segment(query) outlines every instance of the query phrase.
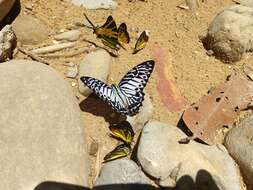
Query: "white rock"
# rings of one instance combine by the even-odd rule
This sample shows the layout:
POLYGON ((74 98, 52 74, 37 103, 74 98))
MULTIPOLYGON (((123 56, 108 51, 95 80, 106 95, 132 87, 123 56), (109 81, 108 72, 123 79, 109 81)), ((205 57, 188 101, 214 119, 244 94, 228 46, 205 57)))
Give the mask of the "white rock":
POLYGON ((253 126, 253 118, 252 116, 244 120, 237 126, 229 131, 225 139, 225 145, 231 155, 236 161, 239 165, 244 177, 245 177, 245 181, 248 187, 248 189, 253 189, 253 180, 252 182, 253 176, 253 126))
POLYGON ((55 35, 54 37, 55 39, 61 41, 59 40, 74 41, 78 40, 81 34, 82 33, 78 30, 72 30, 59 34, 55 35))
POLYGON ((209 190, 211 184, 215 183, 221 189, 240 190, 242 182, 240 181, 240 177, 235 163, 222 145, 218 146, 208 146, 192 141, 188 144, 178 144, 179 140, 186 137, 184 133, 177 128, 160 122, 152 121, 145 125, 139 143, 137 156, 144 170, 150 175, 158 179, 159 179, 159 184, 165 186, 170 186, 177 183, 178 190, 183 189, 181 182, 186 176, 194 182, 195 180, 195 185, 199 185, 197 189, 201 189, 202 185, 207 184, 209 190), (204 181, 200 181, 201 178, 200 173, 205 173, 208 178, 203 178, 204 181))
POLYGON ((0 22, 2 21, 4 17, 8 14, 14 4, 15 0, 0 0, 0 22))
POLYGON ((219 58, 225 62, 234 62, 240 60, 245 52, 253 50, 253 40, 252 42, 253 34, 253 28, 251 27, 253 24, 253 8, 240 5, 234 5, 226 8, 216 16, 210 25, 206 37, 203 41, 207 49, 212 49, 215 56, 219 58))
POLYGON ((107 79, 110 71, 110 67, 112 60, 110 55, 106 51, 101 49, 90 53, 83 59, 79 66, 79 81, 78 79, 79 89, 80 93, 81 93, 86 96, 90 95, 92 92, 88 87, 84 85, 82 81, 80 79, 81 76, 88 76, 99 79, 100 80, 104 82, 107 82, 107 79))
POLYGON ((49 181, 54 181, 85 186, 88 187, 88 181, 89 167, 88 163, 85 136, 82 123, 80 116, 80 110, 75 97, 68 83, 55 71, 50 67, 38 62, 23 60, 14 60, 0 64, 0 102, 1 100, 0 115, 0 152, 1 156, 0 161, 0 177, 1 181, 0 185, 0 189, 13 190, 17 189, 22 190, 32 190, 42 182, 49 181))
POLYGON ((65 76, 68 78, 73 78, 73 79, 77 77, 78 73, 77 67, 72 67, 74 68, 67 68, 69 69, 65 72, 65 76))
POLYGON ((42 42, 42 41, 46 40, 48 36, 50 31, 46 24, 44 23, 40 20, 31 15, 19 15, 12 24, 13 28, 18 39, 18 41, 22 42, 24 44, 37 44, 42 42))
POLYGON ((7 61, 7 60, 12 58, 13 51, 16 47, 17 39, 15 34, 10 25, 6 25, 0 32, 0 62, 2 62, 7 61))
POLYGON ((235 0, 236 2, 242 5, 250 7, 253 7, 253 0, 235 0))
POLYGON ((143 103, 143 104, 140 108, 139 112, 136 115, 132 116, 127 116, 127 119, 126 119, 132 126, 135 130, 140 130, 144 127, 145 123, 146 123, 152 118, 153 110, 153 106, 150 97, 147 93, 145 93, 145 97, 143 103))
POLYGON ((78 6, 83 6, 87 9, 116 9, 117 7, 117 3, 113 0, 70 0, 72 3, 78 6))
POLYGON ((101 190, 109 190, 107 189, 114 190, 126 190, 145 189, 149 189, 147 188, 140 188, 140 186, 145 184, 148 188, 152 187, 151 185, 151 181, 145 176, 140 167, 139 167, 131 160, 127 158, 122 158, 124 159, 119 159, 114 161, 108 162, 103 166, 97 179, 95 182, 95 186, 94 189, 101 190), (133 184, 140 184, 139 188, 135 187, 130 185, 133 184))

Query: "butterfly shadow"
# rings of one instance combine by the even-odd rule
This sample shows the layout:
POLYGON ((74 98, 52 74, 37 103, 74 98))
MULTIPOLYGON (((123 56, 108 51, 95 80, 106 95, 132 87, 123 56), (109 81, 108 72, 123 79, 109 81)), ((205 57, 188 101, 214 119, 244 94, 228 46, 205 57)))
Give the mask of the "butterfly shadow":
POLYGON ((96 116, 99 116, 104 117, 105 121, 109 123, 110 124, 118 123, 122 116, 118 113, 113 110, 110 105, 109 105, 104 101, 97 97, 96 95, 92 94, 90 95, 80 103, 79 102, 79 106, 82 111, 90 113, 96 116))
MULTIPOLYGON (((45 181, 37 185, 33 190, 220 190, 220 189, 214 180, 212 176, 208 171, 202 169, 197 172, 196 179, 194 180, 191 176, 187 175, 185 175, 175 180, 177 181, 175 185, 173 186, 155 187, 151 185, 147 184, 140 184, 136 183, 126 184, 112 184, 102 185, 96 186, 93 188, 86 187, 74 184, 52 181, 45 181)), ((114 176, 117 177, 117 175, 114 176)))

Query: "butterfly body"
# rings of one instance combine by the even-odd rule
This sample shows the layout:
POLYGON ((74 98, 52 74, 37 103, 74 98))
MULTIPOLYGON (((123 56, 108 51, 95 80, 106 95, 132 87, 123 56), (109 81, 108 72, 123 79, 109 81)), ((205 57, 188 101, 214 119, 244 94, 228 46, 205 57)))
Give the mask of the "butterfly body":
POLYGON ((153 70, 155 62, 152 60, 141 63, 133 68, 123 77, 118 85, 113 85, 109 86, 103 82, 97 79, 91 77, 83 76, 79 79, 86 85, 98 96, 102 99, 107 102, 111 105, 113 109, 120 113, 127 115, 133 115, 137 113, 144 99, 145 94, 144 94, 143 90, 146 85, 151 74, 153 70))

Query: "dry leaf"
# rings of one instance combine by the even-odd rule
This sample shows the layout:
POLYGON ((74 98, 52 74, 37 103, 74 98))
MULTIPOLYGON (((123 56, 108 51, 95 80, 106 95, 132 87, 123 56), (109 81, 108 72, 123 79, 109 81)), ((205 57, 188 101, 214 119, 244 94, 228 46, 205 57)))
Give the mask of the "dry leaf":
POLYGON ((202 140, 208 144, 214 144, 218 141, 216 138, 220 130, 224 127, 231 126, 238 115, 239 111, 247 108, 251 103, 253 99, 253 83, 238 73, 235 73, 229 76, 228 76, 226 81, 210 92, 205 96, 200 99, 199 102, 193 105, 184 112, 183 116, 183 120, 189 129, 193 132, 194 136, 202 140))
POLYGON ((175 83, 175 80, 170 68, 171 66, 171 61, 167 56, 166 58, 162 49, 158 44, 154 44, 153 49, 154 58, 156 62, 157 82, 157 89, 160 94, 162 101, 169 111, 179 111, 183 109, 187 103, 187 101, 180 93, 175 83))

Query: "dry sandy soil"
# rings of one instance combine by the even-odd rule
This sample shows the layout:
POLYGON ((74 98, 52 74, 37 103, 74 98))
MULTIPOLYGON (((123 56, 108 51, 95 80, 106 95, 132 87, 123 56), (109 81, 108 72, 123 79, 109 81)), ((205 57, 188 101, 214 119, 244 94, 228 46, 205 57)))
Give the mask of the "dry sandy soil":
MULTIPOLYGON (((74 6, 66 1, 60 0, 49 1, 47 0, 21 0, 21 14, 24 14, 25 10, 24 5, 28 2, 34 3, 32 13, 47 24, 51 29, 52 34, 58 33, 64 29, 65 30, 70 26, 78 22, 84 22, 83 11, 87 14, 94 23, 103 24, 108 15, 112 15, 117 23, 126 22, 129 29, 138 29, 139 32, 146 30, 150 30, 150 39, 146 48, 135 55, 131 54, 135 41, 138 32, 134 31, 130 32, 133 40, 127 47, 127 51, 120 50, 118 58, 113 58, 109 81, 117 83, 126 72, 135 65, 149 59, 152 59, 152 46, 156 41, 160 44, 169 59, 166 63, 171 65, 172 72, 175 78, 177 86, 182 94, 191 103, 195 102, 211 88, 216 86, 220 82, 231 72, 233 68, 240 68, 244 63, 248 63, 249 59, 245 58, 241 61, 232 65, 225 64, 221 62, 213 57, 209 57, 198 38, 199 34, 206 29, 216 14, 224 7, 232 3, 232 0, 208 0, 201 4, 201 7, 194 13, 190 11, 177 8, 176 6, 181 4, 183 0, 148 0, 144 2, 138 0, 131 2, 127 0, 118 0, 119 7, 115 10, 84 10, 84 8, 74 6)), ((89 144, 94 140, 99 143, 100 161, 106 153, 108 153, 118 142, 108 136, 108 127, 109 123, 105 119, 108 114, 107 107, 101 101, 91 98, 86 103, 82 116, 84 120, 87 133, 87 140, 89 144)), ((171 124, 176 125, 183 111, 172 113, 162 103, 156 87, 156 72, 154 72, 146 88, 147 92, 151 97, 154 108, 154 112, 152 119, 171 124)), ((81 60, 85 57, 86 53, 84 53, 70 58, 62 57, 56 59, 50 58, 51 66, 63 74, 68 67, 63 66, 63 62, 70 61, 79 64, 81 60)), ((89 29, 82 28, 82 36, 99 44, 99 42, 89 29)), ((77 49, 81 47, 89 47, 89 44, 85 42, 79 42, 77 49)), ((80 97, 80 102, 85 98, 79 95, 75 85, 72 90, 80 97)), ((44 44, 52 44, 52 38, 41 43, 44 44)), ((92 164, 94 164, 95 157, 90 156, 92 164)), ((67 78, 70 84, 77 81, 67 78)), ((67 53, 74 50, 65 50, 61 53, 67 53)), ((94 170, 92 170, 91 175, 95 175, 94 170)), ((19 53, 16 57, 23 57, 19 53)))

